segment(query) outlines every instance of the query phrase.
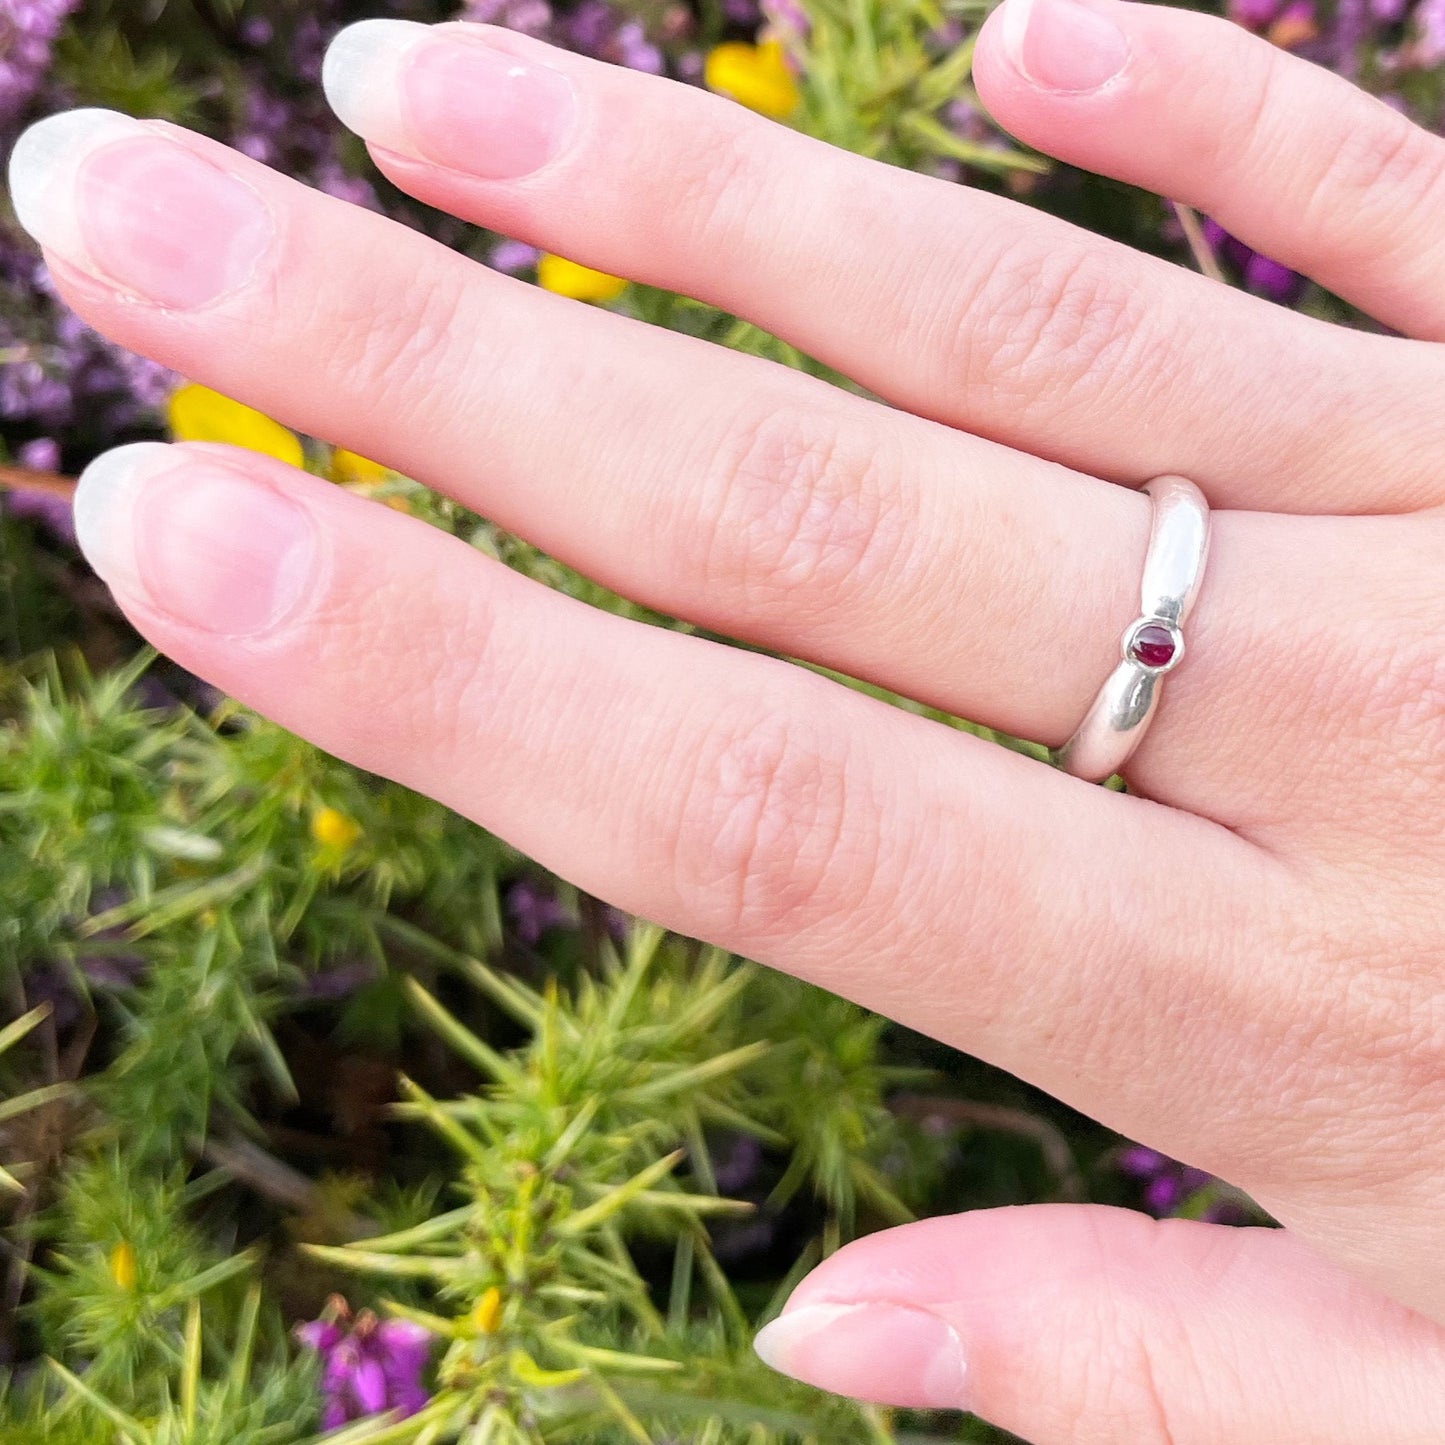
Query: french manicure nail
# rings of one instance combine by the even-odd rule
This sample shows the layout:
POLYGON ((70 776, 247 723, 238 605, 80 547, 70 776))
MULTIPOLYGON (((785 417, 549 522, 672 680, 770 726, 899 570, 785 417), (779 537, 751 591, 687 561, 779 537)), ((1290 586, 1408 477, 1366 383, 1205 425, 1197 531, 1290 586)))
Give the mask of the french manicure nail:
POLYGON ((1009 59, 1019 71, 1041 89, 1064 93, 1085 93, 1099 89, 1123 71, 1130 54, 1124 31, 1100 10, 1073 0, 1008 0, 1004 8, 1002 40, 1009 59))
POLYGON ((883 1302, 810 1305, 787 1311, 758 1332, 754 1342, 756 1353, 773 1369, 828 1391, 861 1399, 919 1408, 964 1408, 966 1367, 961 1342, 956 1332, 945 1320, 925 1310, 883 1302))
POLYGON ((271 220, 262 199, 250 186, 166 135, 130 117, 104 110, 81 109, 50 116, 29 127, 15 144, 9 166, 9 188, 20 224, 48 251, 77 268, 158 305, 178 309, 200 308, 241 287, 255 270, 270 240, 271 220))
POLYGON ((348 128, 380 147, 483 179, 511 181, 536 172, 561 152, 577 111, 572 83, 560 70, 501 50, 486 30, 460 25, 429 27, 412 21, 364 20, 342 30, 331 43, 323 65, 323 87, 333 110, 348 128))
POLYGON ((176 620, 213 634, 237 637, 263 634, 288 617, 311 587, 319 552, 317 530, 309 512, 268 484, 212 457, 145 441, 101 454, 82 473, 75 496, 75 524, 80 547, 96 572, 118 593, 144 602, 176 620))

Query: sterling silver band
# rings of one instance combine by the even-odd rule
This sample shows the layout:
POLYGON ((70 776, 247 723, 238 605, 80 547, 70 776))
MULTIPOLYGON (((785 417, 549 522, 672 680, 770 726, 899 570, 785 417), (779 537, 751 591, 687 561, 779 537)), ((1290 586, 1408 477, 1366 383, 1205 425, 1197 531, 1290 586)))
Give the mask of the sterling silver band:
POLYGON ((1209 545, 1209 507, 1198 487, 1181 476, 1162 476, 1143 485, 1153 502, 1153 522, 1143 573, 1140 616, 1126 629, 1121 640, 1122 661, 1104 684, 1078 729, 1057 754, 1058 765, 1071 775, 1100 783, 1119 771, 1141 741, 1156 709, 1162 676, 1177 667, 1185 652, 1182 625, 1190 613, 1203 576, 1209 545))

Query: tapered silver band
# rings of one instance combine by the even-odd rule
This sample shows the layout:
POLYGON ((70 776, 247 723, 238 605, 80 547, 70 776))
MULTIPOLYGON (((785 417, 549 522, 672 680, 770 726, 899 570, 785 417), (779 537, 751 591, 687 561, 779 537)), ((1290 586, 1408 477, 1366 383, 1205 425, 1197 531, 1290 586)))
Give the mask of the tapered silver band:
POLYGON ((1153 524, 1143 572, 1140 616, 1126 629, 1121 640, 1122 660, 1104 684, 1081 724, 1057 755, 1058 766, 1072 775, 1098 783, 1120 771, 1143 738, 1157 706, 1163 676, 1178 666, 1184 655, 1183 623, 1189 615, 1203 577, 1209 545, 1209 507, 1198 487, 1181 476, 1163 476, 1146 483, 1142 489, 1153 499, 1153 524))

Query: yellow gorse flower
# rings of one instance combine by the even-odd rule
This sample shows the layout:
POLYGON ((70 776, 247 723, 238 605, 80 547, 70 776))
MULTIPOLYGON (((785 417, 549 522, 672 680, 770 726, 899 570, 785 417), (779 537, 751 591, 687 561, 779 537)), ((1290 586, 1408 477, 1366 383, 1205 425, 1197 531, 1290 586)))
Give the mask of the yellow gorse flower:
POLYGON ((801 99, 798 83, 788 63, 784 47, 778 39, 766 39, 756 45, 739 41, 721 43, 707 54, 704 76, 707 87, 775 120, 786 118, 796 110, 801 99))
POLYGON ((304 459, 302 444, 296 435, 261 412, 198 384, 185 384, 173 393, 168 404, 169 429, 174 440, 224 443, 272 456, 293 466, 302 466, 304 459))
POLYGON ((500 1324, 503 1311, 503 1295, 498 1287, 492 1286, 485 1291, 474 1307, 472 1313, 472 1321, 478 1331, 483 1334, 495 1334, 500 1324))
POLYGON ((371 485, 386 481, 392 474, 387 468, 355 452, 342 448, 336 448, 331 455, 330 471, 332 479, 343 485, 371 485))
POLYGON ((340 851, 348 850, 361 838, 363 830, 359 823, 339 810, 331 807, 323 807, 314 814, 310 829, 313 840, 323 847, 340 851))
POLYGON ((551 253, 543 253, 539 259, 537 269, 537 280, 543 288, 561 295, 585 301, 601 303, 616 299, 625 289, 628 283, 625 279, 588 267, 551 253))
POLYGON ((136 1288, 138 1277, 138 1264, 135 1249, 131 1243, 123 1240, 112 1249, 109 1259, 110 1272, 115 1283, 123 1290, 132 1291, 136 1288))

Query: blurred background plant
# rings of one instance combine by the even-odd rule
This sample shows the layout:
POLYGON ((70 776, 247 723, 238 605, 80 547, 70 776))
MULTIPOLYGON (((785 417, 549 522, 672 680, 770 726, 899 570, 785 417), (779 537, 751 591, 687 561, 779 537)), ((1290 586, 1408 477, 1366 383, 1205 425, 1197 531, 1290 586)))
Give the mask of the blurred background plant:
MULTIPOLYGON (((619 915, 433 803, 323 755, 142 648, 74 550, 70 478, 103 447, 152 436, 220 440, 269 452, 438 526, 592 605, 676 628, 441 496, 110 346, 67 311, 13 219, 0 222, 0 1445, 290 1445, 296 1441, 696 1443, 1003 1441, 975 1419, 858 1407, 780 1379, 755 1361, 748 1340, 815 1261, 855 1234, 923 1214, 1038 1200, 1088 1199, 1238 1224, 1262 1217, 1220 1182, 1111 1134, 1011 1078, 785 977, 619 915)), ((988 5, 962 0, 472 0, 463 7, 416 0, 0 0, 0 150, 37 114, 89 103, 190 124, 352 203, 384 211, 487 264, 548 288, 852 385, 759 329, 701 304, 602 274, 437 215, 388 187, 325 109, 317 84, 324 45, 338 26, 371 13, 504 24, 616 63, 709 87, 777 120, 883 161, 1014 196, 1313 314, 1369 324, 1207 219, 1022 151, 981 112, 969 81, 972 41, 988 5)), ((1441 122, 1445 0, 1230 0, 1231 19, 1356 79, 1429 126, 1441 122)))

